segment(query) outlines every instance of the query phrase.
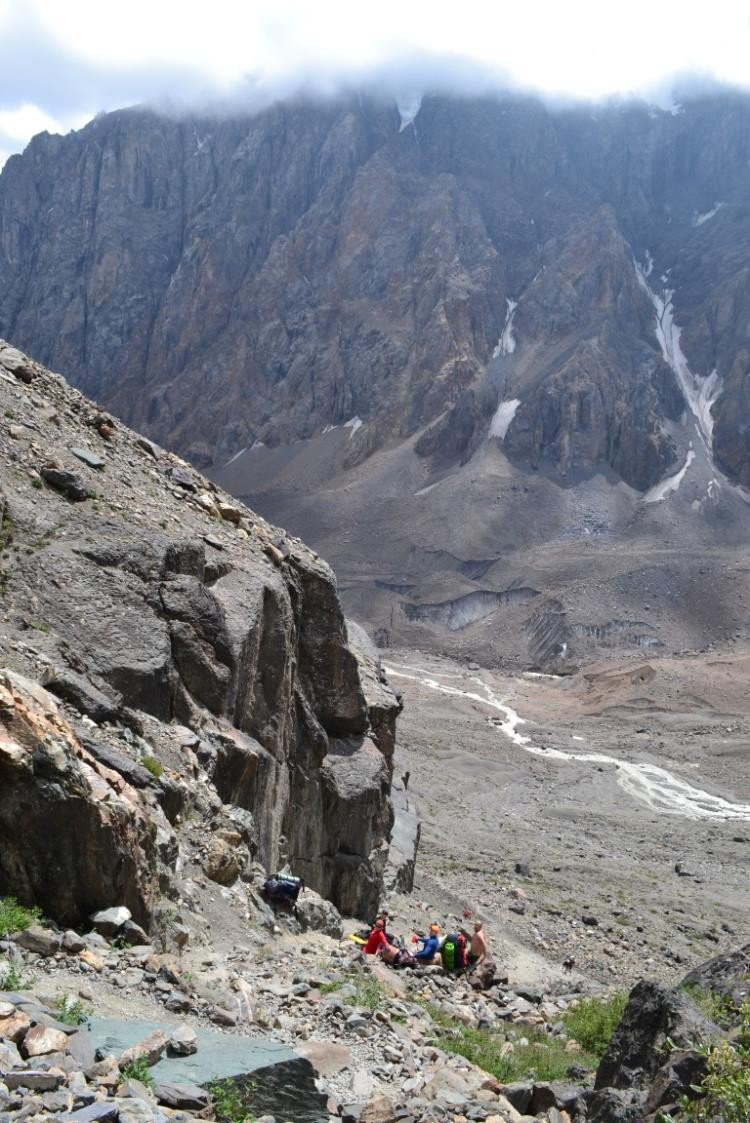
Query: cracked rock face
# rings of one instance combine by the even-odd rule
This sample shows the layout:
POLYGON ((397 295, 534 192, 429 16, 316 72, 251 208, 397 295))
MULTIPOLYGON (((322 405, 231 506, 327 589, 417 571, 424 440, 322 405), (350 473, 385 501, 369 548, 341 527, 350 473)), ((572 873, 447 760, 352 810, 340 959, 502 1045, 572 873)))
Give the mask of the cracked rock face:
POLYGON ((27 358, 22 369, 33 375, 33 391, 1 362, 0 404, 21 421, 19 438, 0 430, 2 548, 0 562, 3 686, 1 763, 4 795, 0 818, 0 892, 15 893, 65 923, 110 905, 127 905, 137 923, 148 924, 157 892, 164 892, 183 852, 179 826, 186 811, 203 816, 226 853, 214 857, 219 881, 231 882, 244 872, 249 853, 271 871, 286 862, 344 912, 367 916, 377 908, 392 822, 390 791, 395 718, 401 706, 382 680, 375 655, 352 650, 331 571, 297 539, 288 539, 240 505, 231 505, 240 519, 225 520, 216 512, 227 499, 178 458, 145 449, 134 434, 110 420, 103 436, 98 412, 80 394, 27 358), (96 498, 79 501, 46 484, 38 469, 43 457, 68 467, 73 448, 91 451, 78 470, 96 498), (50 831, 60 840, 56 862, 44 862, 50 831), (22 808, 28 808, 30 832, 20 839, 16 828, 22 808), (271 538, 282 543, 278 563, 267 555, 271 538), (191 490, 173 480, 176 467, 196 486, 191 490), (215 512, 198 501, 206 490, 216 497, 215 512), (35 675, 60 696, 60 703, 33 681, 35 675))

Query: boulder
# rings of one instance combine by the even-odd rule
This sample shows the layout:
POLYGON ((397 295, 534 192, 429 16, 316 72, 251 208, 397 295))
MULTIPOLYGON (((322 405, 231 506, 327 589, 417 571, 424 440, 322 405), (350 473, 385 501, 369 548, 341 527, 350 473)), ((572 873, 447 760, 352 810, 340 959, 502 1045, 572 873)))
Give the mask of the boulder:
POLYGON ((717 956, 693 969, 682 980, 681 987, 694 987, 704 991, 709 991, 730 998, 733 1003, 738 1006, 750 995, 750 943, 735 951, 717 956))
POLYGON ((246 865, 248 858, 247 850, 239 833, 234 831, 222 830, 215 834, 210 843, 208 851, 203 863, 203 868, 207 877, 221 885, 231 885, 237 878, 246 865))
POLYGON ((24 1036, 21 1048, 24 1055, 28 1058, 41 1056, 51 1053, 66 1053, 68 1048, 68 1035, 63 1031, 43 1025, 34 1025, 24 1036))
POLYGON ((609 1088, 586 1092, 583 1097, 586 1105, 586 1123, 645 1123, 645 1093, 632 1089, 628 1090, 609 1088))
POLYGON ((695 1050, 683 1050, 671 1054, 667 1062, 658 1070, 648 1093, 645 1110, 648 1115, 664 1105, 678 1103, 685 1095, 690 1099, 696 1098, 695 1088, 700 1086, 708 1070, 707 1057, 695 1050))
POLYGON ((343 926, 340 913, 330 901, 325 900, 312 890, 305 889, 298 899, 295 912, 303 931, 314 930, 319 931, 335 939, 341 939, 343 935, 343 926))
POLYGON ((159 1103, 171 1108, 192 1111, 205 1111, 209 1106, 211 1101, 210 1094, 201 1087, 185 1082, 176 1082, 158 1081, 154 1087, 154 1095, 159 1103))
POLYGON ((18 933, 14 937, 14 941, 18 946, 43 956, 52 956, 60 950, 62 939, 58 933, 37 925, 32 925, 27 929, 18 933))
POLYGON ((86 715, 97 723, 114 719, 119 711, 122 699, 114 693, 106 693, 93 685, 88 679, 66 667, 49 667, 44 672, 41 680, 43 685, 58 697, 72 705, 81 713, 86 715))
POLYGON ((14 1012, 9 1015, 0 1018, 0 1040, 6 1040, 12 1042, 17 1045, 21 1042, 29 1029, 31 1025, 31 1020, 27 1014, 20 1010, 14 1008, 14 1012))
POLYGON ((126 906, 115 906, 94 913, 90 918, 91 922, 98 933, 106 937, 115 937, 124 925, 131 920, 132 913, 126 906))
POLYGON ((327 1040, 308 1039, 295 1047, 295 1051, 301 1056, 309 1060, 318 1075, 326 1077, 331 1076, 352 1066, 352 1055, 349 1047, 343 1044, 327 1040))
POLYGON ((118 1065, 121 1071, 130 1064, 144 1058, 149 1066, 156 1064, 167 1047, 169 1038, 162 1031, 156 1030, 141 1041, 123 1051, 118 1060, 118 1065))
POLYGON ((490 956, 486 956, 484 960, 475 966, 471 971, 468 977, 469 982, 473 990, 488 990, 494 983, 496 976, 496 965, 490 956))
POLYGON ((167 1045, 167 1049, 168 1053, 178 1056, 187 1056, 195 1054, 198 1049, 198 1043, 196 1031, 188 1026, 181 1026, 172 1032, 167 1045))
POLYGON ((9 670, 0 670, 0 789, 0 893, 9 892, 40 907, 46 915, 64 923, 84 922, 90 913, 118 899, 128 906, 138 921, 148 921, 157 890, 156 825, 137 791, 93 758, 77 738, 52 695, 38 685, 9 670), (49 838, 55 839, 55 862, 50 863, 49 838), (23 820, 23 833, 17 828, 23 820))
POLYGON ((719 1028, 705 1017, 685 993, 646 979, 637 984, 631 992, 623 1016, 599 1065, 594 1088, 642 1088, 650 1081, 667 1058, 669 1050, 675 1046, 688 1049, 703 1041, 709 1041, 721 1035, 719 1028))

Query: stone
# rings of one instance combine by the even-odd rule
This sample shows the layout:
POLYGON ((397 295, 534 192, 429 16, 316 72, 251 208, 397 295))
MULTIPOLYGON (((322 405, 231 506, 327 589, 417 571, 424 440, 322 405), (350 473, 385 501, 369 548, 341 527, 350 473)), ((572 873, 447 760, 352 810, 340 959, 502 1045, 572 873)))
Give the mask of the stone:
POLYGON ((103 1102, 96 1102, 59 1117, 54 1123, 118 1123, 119 1115, 119 1109, 117 1101, 107 1101, 103 1102))
POLYGON ((230 503, 219 501, 216 505, 221 518, 238 526, 243 515, 243 511, 236 506, 230 503))
POLYGON ((377 1095, 368 1101, 361 1113, 360 1118, 360 1123, 396 1123, 396 1111, 392 1100, 387 1095, 377 1095))
POLYGON ((685 1095, 690 1099, 696 1098, 695 1088, 700 1087, 708 1071, 707 1057, 693 1049, 676 1051, 670 1054, 668 1060, 657 1072, 649 1089, 644 1111, 649 1114, 656 1112, 659 1108, 668 1104, 679 1103, 685 1095))
POLYGON ((223 885, 231 885, 236 880, 244 866, 247 859, 247 853, 240 835, 236 832, 222 831, 216 837, 212 838, 203 866, 204 871, 211 880, 223 885))
POLYGON ((206 1090, 188 1082, 177 1082, 157 1081, 153 1089, 155 1097, 159 1103, 171 1108, 198 1111, 205 1111, 210 1105, 210 1095, 206 1090))
POLYGON ((27 929, 16 934, 13 938, 17 945, 27 950, 43 956, 54 956, 61 948, 61 936, 56 932, 37 925, 32 925, 27 929))
POLYGON ((91 922, 98 933, 105 936, 113 937, 117 935, 125 923, 133 918, 129 909, 124 906, 117 906, 95 912, 90 918, 91 922))
POLYGON ((214 1007, 209 1012, 209 1016, 211 1021, 218 1025, 230 1027, 236 1026, 238 1021, 237 1015, 231 1011, 221 1007, 214 1007))
POLYGON ((137 436, 135 441, 136 445, 156 461, 160 460, 160 451, 157 445, 145 437, 141 436, 137 436))
POLYGON ((45 668, 42 678, 42 684, 60 699, 73 705, 75 709, 90 716, 91 720, 96 722, 111 721, 116 718, 122 701, 119 695, 102 691, 82 675, 77 674, 68 667, 49 666, 45 668))
POLYGON ((470 985, 474 990, 487 990, 491 988, 495 981, 496 975, 496 965, 490 956, 486 956, 483 960, 472 969, 468 977, 470 985))
POLYGON ((709 960, 690 971, 681 982, 680 987, 693 987, 727 997, 739 1006, 746 997, 750 996, 750 942, 741 948, 729 953, 724 953, 709 960))
POLYGON ((76 954, 84 950, 86 946, 85 942, 79 934, 72 929, 68 929, 63 934, 61 944, 62 950, 72 954, 76 954))
POLYGON ((51 487, 60 492, 67 498, 74 502, 84 501, 92 497, 92 492, 81 478, 72 471, 45 465, 40 470, 40 475, 51 487))
POLYGON ((149 942, 149 938, 146 931, 132 919, 128 919, 122 926, 119 933, 118 938, 131 946, 146 946, 149 942))
POLYGON ((190 492, 197 492, 196 484, 192 475, 188 470, 178 466, 174 466, 168 470, 168 477, 180 487, 190 492))
POLYGON ((24 1037, 31 1025, 31 1020, 27 1014, 17 1009, 13 1014, 4 1017, 0 1017, 0 1038, 18 1044, 22 1041, 24 1037))
POLYGON ((94 469, 99 470, 105 467, 105 461, 99 456, 90 450, 82 447, 72 447, 71 453, 88 466, 94 469))
POLYGON ((63 1031, 42 1025, 34 1025, 24 1036, 21 1048, 24 1055, 29 1058, 57 1052, 66 1053, 68 1048, 68 1035, 63 1031))
POLYGON ((0 348, 0 363, 5 369, 9 371, 20 381, 26 384, 30 384, 34 377, 34 372, 29 360, 24 354, 15 348, 5 345, 0 348))
POLYGON ((34 1091, 49 1091, 57 1089, 61 1084, 63 1080, 62 1074, 58 1072, 24 1069, 4 1074, 3 1080, 9 1089, 27 1088, 34 1091))
POLYGON ((104 969, 105 965, 104 959, 97 955, 86 947, 79 955, 80 961, 88 966, 98 974, 104 969))
POLYGON ((330 901, 325 900, 318 894, 306 888, 297 900, 296 915, 303 931, 317 930, 335 939, 343 939, 343 925, 340 913, 330 901))
POLYGON ((118 1060, 120 1071, 128 1065, 143 1058, 149 1066, 154 1065, 161 1057, 167 1046, 169 1038, 162 1031, 156 1030, 141 1041, 123 1051, 118 1060))
POLYGON ((309 1060, 318 1075, 326 1077, 334 1075, 351 1067, 352 1063, 352 1055, 350 1049, 345 1045, 338 1042, 326 1040, 308 1039, 295 1046, 295 1052, 309 1060))
POLYGON ((187 1056, 195 1054, 198 1049, 197 1033, 189 1026, 180 1026, 172 1032, 167 1045, 167 1049, 168 1053, 179 1056, 187 1056))

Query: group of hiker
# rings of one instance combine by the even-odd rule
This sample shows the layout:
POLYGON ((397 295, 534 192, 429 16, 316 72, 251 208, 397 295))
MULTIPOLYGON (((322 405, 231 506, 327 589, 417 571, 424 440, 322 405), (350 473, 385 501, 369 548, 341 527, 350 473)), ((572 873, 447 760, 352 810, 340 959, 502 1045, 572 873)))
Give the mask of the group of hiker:
POLYGON ((482 921, 476 920, 471 934, 462 928, 444 933, 438 923, 432 923, 426 935, 414 935, 411 942, 416 945, 416 950, 411 950, 387 932, 388 913, 381 913, 376 919, 363 945, 364 954, 376 955, 392 967, 415 967, 439 964, 446 970, 452 972, 471 971, 488 956, 488 945, 482 921))

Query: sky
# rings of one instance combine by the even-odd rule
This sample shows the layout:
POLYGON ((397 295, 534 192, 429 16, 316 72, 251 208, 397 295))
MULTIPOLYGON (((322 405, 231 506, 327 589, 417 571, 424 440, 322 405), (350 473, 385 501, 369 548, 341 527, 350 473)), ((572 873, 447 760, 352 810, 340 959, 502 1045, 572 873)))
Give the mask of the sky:
POLYGON ((257 105, 300 89, 328 95, 342 87, 378 85, 390 94, 413 95, 435 88, 469 92, 513 88, 539 92, 549 98, 595 99, 638 93, 663 103, 675 79, 688 75, 743 86, 750 86, 750 3, 725 0, 699 5, 680 0, 629 0, 627 4, 603 0, 383 0, 367 4, 349 0, 96 0, 0 0, 0 38, 4 57, 0 73, 0 166, 40 131, 64 132, 80 127, 97 113, 142 102, 194 108, 214 102, 257 105))

